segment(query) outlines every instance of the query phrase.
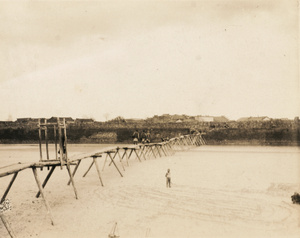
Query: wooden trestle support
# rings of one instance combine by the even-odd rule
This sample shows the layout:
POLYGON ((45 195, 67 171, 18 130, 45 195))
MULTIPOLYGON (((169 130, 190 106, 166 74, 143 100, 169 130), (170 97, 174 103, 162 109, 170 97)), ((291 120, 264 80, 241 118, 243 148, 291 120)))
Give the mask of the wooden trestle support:
MULTIPOLYGON (((72 184, 76 199, 78 199, 78 195, 74 180, 74 177, 83 159, 92 158, 91 163, 83 176, 84 178, 88 173, 94 164, 102 187, 104 185, 97 159, 105 155, 105 158, 102 169, 103 172, 108 158, 110 161, 108 166, 114 165, 114 166, 122 178, 124 176, 117 165, 116 157, 118 156, 119 162, 122 167, 123 171, 125 171, 125 166, 123 165, 129 166, 129 162, 133 155, 141 162, 148 159, 174 155, 175 151, 180 151, 188 149, 194 146, 204 145, 205 141, 202 137, 200 133, 178 137, 159 143, 149 143, 123 147, 117 147, 109 150, 105 149, 96 153, 93 153, 80 158, 72 159, 68 159, 67 143, 66 124, 65 119, 60 120, 58 117, 56 123, 50 123, 45 120, 42 124, 40 119, 38 123, 39 135, 39 145, 40 159, 38 163, 20 163, 7 166, 0 168, 0 178, 9 175, 13 175, 11 180, 1 199, 0 204, 4 202, 19 172, 28 168, 32 169, 34 177, 38 187, 37 198, 41 195, 43 199, 52 224, 54 226, 54 219, 52 215, 50 206, 45 195, 44 189, 55 169, 58 165, 62 170, 65 166, 69 176, 68 185, 72 184), (49 147, 48 130, 52 127, 53 130, 55 149, 55 159, 50 160, 49 147), (49 171, 42 184, 41 182, 36 168, 43 170, 44 167, 47 167, 49 171), (43 158, 42 141, 43 133, 46 149, 46 159, 43 158), (75 166, 73 173, 71 170, 71 165, 75 166)), ((16 237, 5 217, 3 212, 0 211, 1 220, 11 237, 16 237)))

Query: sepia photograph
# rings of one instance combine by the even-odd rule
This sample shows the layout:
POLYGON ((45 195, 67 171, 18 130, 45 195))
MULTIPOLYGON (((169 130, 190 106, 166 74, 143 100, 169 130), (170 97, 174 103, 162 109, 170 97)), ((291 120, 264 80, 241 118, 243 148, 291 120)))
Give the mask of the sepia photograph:
POLYGON ((0 238, 100 238, 104 237, 113 238, 201 238, 300 238, 300 118, 299 37, 299 0, 118 0, 0 0, 0 233, 0 238))

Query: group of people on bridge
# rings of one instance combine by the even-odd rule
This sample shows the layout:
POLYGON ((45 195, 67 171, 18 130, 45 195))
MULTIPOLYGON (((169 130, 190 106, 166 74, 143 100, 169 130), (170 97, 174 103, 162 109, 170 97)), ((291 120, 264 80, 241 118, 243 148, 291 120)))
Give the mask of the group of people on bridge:
POLYGON ((150 132, 148 129, 147 133, 144 129, 140 134, 138 131, 139 130, 135 130, 132 136, 133 138, 133 142, 134 144, 138 144, 138 142, 140 142, 144 144, 145 143, 150 143, 150 132))

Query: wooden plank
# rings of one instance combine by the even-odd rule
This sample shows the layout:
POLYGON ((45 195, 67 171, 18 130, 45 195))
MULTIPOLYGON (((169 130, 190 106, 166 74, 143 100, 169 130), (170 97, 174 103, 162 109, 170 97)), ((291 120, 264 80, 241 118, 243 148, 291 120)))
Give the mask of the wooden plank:
POLYGON ((26 163, 28 164, 24 164, 18 163, 20 164, 15 164, 4 167, 1 167, 0 170, 0 177, 4 177, 10 175, 28 168, 32 166, 32 164, 26 163))
MULTIPOLYGON (((47 175, 42 185, 43 189, 45 187, 47 183, 50 178, 56 167, 57 166, 52 166, 51 169, 47 175)), ((38 191, 37 195, 36 193, 36 197, 37 199, 40 195, 40 191, 38 191)))
POLYGON ((18 172, 14 173, 14 174, 5 192, 3 196, 2 197, 1 202, 0 200, 0 204, 3 203, 7 195, 15 180, 18 174, 18 172))
POLYGON ((32 167, 33 172, 36 182, 37 183, 38 187, 43 199, 46 206, 47 212, 49 213, 51 221, 51 224, 54 225, 54 221, 51 211, 49 204, 44 193, 43 188, 41 184, 40 180, 38 176, 37 171, 35 167, 32 167))
POLYGON ((2 221, 2 222, 6 228, 6 229, 8 232, 11 238, 16 238, 16 236, 10 226, 6 219, 5 215, 4 214, 0 212, 0 217, 2 221))
MULTIPOLYGON (((62 165, 59 160, 44 160, 44 161, 36 163, 33 163, 32 166, 37 167, 41 168, 39 167, 54 166, 61 166, 61 165, 63 166, 67 164, 68 163, 64 162, 63 163, 62 165)), ((75 162, 69 162, 69 165, 77 165, 77 163, 75 162)))

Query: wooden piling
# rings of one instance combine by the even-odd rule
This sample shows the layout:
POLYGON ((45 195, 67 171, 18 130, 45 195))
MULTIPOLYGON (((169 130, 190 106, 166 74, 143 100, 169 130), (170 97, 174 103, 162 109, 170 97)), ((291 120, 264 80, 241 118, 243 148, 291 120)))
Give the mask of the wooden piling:
POLYGON ((121 176, 122 178, 123 176, 119 169, 115 163, 113 159, 110 154, 108 154, 112 162, 118 171, 121 176))
MULTIPOLYGON (((56 167, 57 166, 52 166, 51 169, 45 179, 42 185, 43 189, 45 187, 47 183, 50 178, 56 167)), ((40 195, 40 191, 36 194, 36 198, 38 198, 40 195)))
POLYGON ((100 180, 101 185, 104 186, 103 183, 100 172, 97 161, 97 157, 93 157, 93 161, 95 165, 98 175, 98 176, 100 180))
POLYGON ((1 201, 0 202, 1 205, 2 201, 3 203, 7 195, 15 180, 18 174, 18 172, 14 173, 14 174, 5 192, 3 196, 2 197, 1 201))
POLYGON ((88 169, 84 174, 83 177, 85 177, 90 170, 94 163, 94 161, 92 161, 92 162, 88 169))
POLYGON ((2 222, 6 228, 6 229, 8 232, 11 238, 16 238, 16 236, 10 226, 6 219, 5 215, 1 212, 0 213, 0 217, 2 221, 2 222))
POLYGON ((59 144, 59 150, 60 154, 59 157, 61 165, 60 166, 62 170, 63 167, 63 153, 64 155, 62 140, 62 135, 60 122, 59 118, 57 118, 58 128, 59 144))
POLYGON ((32 167, 33 173, 37 184, 40 192, 45 203, 48 214, 49 213, 52 225, 54 225, 54 221, 51 211, 49 204, 43 191, 43 189, 38 176, 37 172, 36 167, 32 167))
POLYGON ((42 146, 41 139, 42 141, 41 130, 40 119, 38 119, 38 123, 39 133, 39 145, 40 157, 40 161, 42 161, 42 146))
MULTIPOLYGON (((77 164, 76 165, 72 174, 73 177, 73 179, 79 166, 81 162, 81 160, 78 160, 77 164)), ((71 181, 70 178, 67 184, 68 185, 70 185, 71 181)))
POLYGON ((74 180, 72 175, 70 165, 68 161, 66 165, 69 175, 70 179, 72 184, 76 199, 78 199, 77 189, 76 189, 74 180))
POLYGON ((107 161, 108 154, 106 152, 106 156, 103 164, 102 171, 104 171, 104 168, 107 161))
POLYGON ((63 146, 65 149, 65 159, 67 162, 68 158, 67 144, 67 140, 66 125, 65 118, 63 118, 64 133, 64 138, 65 138, 64 142, 65 142, 63 146))
POLYGON ((136 153, 136 149, 134 149, 134 151, 136 155, 140 162, 141 162, 141 160, 137 152, 136 153))
POLYGON ((56 131, 57 129, 55 124, 54 127, 54 135, 55 149, 55 156, 56 160, 58 160, 57 149, 57 138, 56 131))
MULTIPOLYGON (((46 125, 44 129, 45 131, 45 137, 46 151, 47 160, 49 160, 49 153, 48 142, 48 138, 47 127, 46 125)), ((47 124, 47 119, 44 119, 44 123, 47 124)), ((49 167, 48 168, 49 170, 49 167)))

